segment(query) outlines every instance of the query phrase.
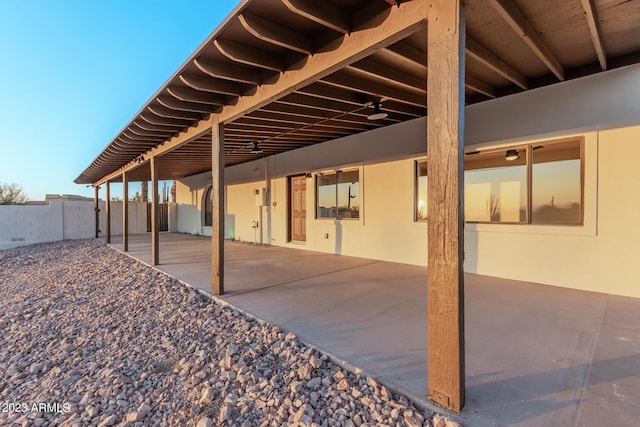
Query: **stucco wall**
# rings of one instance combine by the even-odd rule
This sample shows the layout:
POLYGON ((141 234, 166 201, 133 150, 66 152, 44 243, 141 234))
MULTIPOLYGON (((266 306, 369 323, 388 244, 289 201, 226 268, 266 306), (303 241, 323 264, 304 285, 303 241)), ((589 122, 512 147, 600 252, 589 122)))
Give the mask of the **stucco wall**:
MULTIPOLYGON (((633 196, 640 183, 640 169, 633 164, 640 155, 640 66, 632 66, 468 107, 465 138, 468 150, 577 135, 585 136, 585 157, 584 226, 551 226, 484 224, 467 224, 465 228, 465 271, 567 287, 640 297, 640 276, 632 262, 640 257, 640 250, 636 244, 640 237, 634 218, 640 207, 640 198, 633 196)), ((413 222, 414 162, 426 153, 426 122, 424 118, 227 168, 227 218, 232 217, 234 237, 253 242, 252 221, 258 220, 262 212, 261 233, 264 243, 422 265, 426 263, 426 223, 413 222), (312 172, 355 166, 360 170, 362 205, 361 219, 357 221, 314 219, 314 178, 307 179, 307 241, 305 245, 287 242, 287 175, 312 172), (269 187, 271 199, 268 207, 256 208, 252 189, 269 187)))

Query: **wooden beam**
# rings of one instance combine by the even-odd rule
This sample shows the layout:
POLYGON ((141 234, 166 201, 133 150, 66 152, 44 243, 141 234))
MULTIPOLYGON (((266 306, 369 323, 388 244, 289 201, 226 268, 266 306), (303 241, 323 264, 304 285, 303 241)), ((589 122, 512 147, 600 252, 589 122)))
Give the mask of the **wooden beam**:
POLYGON ((153 130, 149 131, 138 127, 135 123, 125 129, 127 130, 122 133, 131 137, 151 137, 154 139, 159 139, 157 138, 165 139, 171 136, 172 132, 165 130, 153 130))
MULTIPOLYGON (((323 109, 310 106, 292 105, 278 101, 276 101, 262 108, 262 111, 285 114, 295 116, 314 118, 320 118, 325 119, 334 117, 343 112, 336 112, 329 109, 323 109)), ((351 118, 353 117, 347 119, 356 122, 362 122, 362 118, 351 118)))
POLYGON ((123 197, 123 220, 122 235, 123 251, 126 252, 129 250, 128 240, 129 238, 129 232, 128 209, 128 175, 125 171, 122 175, 123 197))
POLYGON ((349 33, 350 29, 350 15, 345 11, 327 2, 320 3, 316 0, 282 0, 282 3, 291 11, 312 21, 320 24, 326 27, 343 34, 349 33))
POLYGON ((160 96, 156 98, 158 103, 168 108, 174 109, 180 111, 188 111, 202 113, 210 113, 214 112, 219 111, 222 104, 215 105, 211 104, 198 103, 186 101, 180 101, 173 97, 167 96, 160 96))
POLYGON ((111 243, 111 210, 110 183, 106 181, 106 200, 105 204, 106 212, 106 243, 111 243))
POLYGON ((607 70, 607 58, 606 53, 602 39, 602 35, 596 10, 593 0, 581 0, 583 8, 585 12, 585 16, 590 32, 591 38, 593 42, 602 70, 607 70))
POLYGON ((214 295, 224 295, 224 231, 225 227, 224 222, 225 217, 224 202, 224 125, 217 120, 218 116, 214 116, 212 127, 212 197, 213 203, 212 216, 211 259, 211 277, 212 291, 214 295))
POLYGON ((473 38, 467 35, 465 52, 468 56, 476 60, 511 82, 517 85, 522 89, 527 90, 529 85, 526 78, 512 67, 496 55, 473 38))
POLYGON ((228 96, 201 91, 187 87, 179 86, 167 87, 167 92, 173 97, 181 101, 214 105, 218 106, 228 104, 228 96))
POLYGON ((138 128, 145 130, 152 131, 156 131, 161 130, 171 132, 178 132, 183 128, 179 126, 163 125, 157 125, 148 123, 144 120, 140 119, 133 122, 138 128))
POLYGON ((194 89, 206 92, 236 96, 242 95, 247 91, 246 87, 239 83, 208 77, 190 74, 182 74, 178 77, 185 85, 194 89))
POLYGON ((152 113, 163 118, 185 120, 201 120, 203 116, 199 113, 180 111, 175 110, 159 105, 149 105, 148 110, 152 113))
POLYGON ((99 185, 95 185, 94 188, 94 201, 95 223, 95 239, 99 238, 99 234, 100 230, 99 225, 99 211, 100 213, 99 204, 99 185))
POLYGON ((214 61, 202 58, 194 60, 194 65, 204 73, 212 77, 253 85, 260 85, 262 82, 262 73, 258 70, 241 66, 231 63, 227 63, 219 61, 214 61))
POLYGON ((346 103, 339 101, 329 100, 302 94, 300 93, 293 93, 284 97, 277 101, 278 103, 298 106, 315 108, 341 113, 352 110, 355 108, 352 104, 346 103))
POLYGON ((351 67, 371 75, 385 80, 390 83, 397 84, 402 84, 411 90, 415 89, 426 90, 426 82, 424 77, 426 73, 422 76, 409 74, 406 72, 398 69, 375 61, 370 58, 366 58, 350 66, 351 67))
POLYGON ((472 77, 467 75, 465 78, 465 87, 466 87, 477 92, 485 95, 491 98, 496 98, 497 96, 495 89, 485 83, 478 80, 472 77))
MULTIPOLYGON (((374 18, 372 22, 354 29, 352 33, 344 36, 334 42, 326 48, 310 57, 301 68, 287 71, 273 84, 259 86, 254 95, 240 98, 237 104, 233 106, 225 106, 219 118, 223 123, 230 122, 237 118, 256 110, 298 89, 325 77, 344 67, 364 58, 377 50, 394 43, 419 30, 425 28, 426 1, 420 0, 402 3, 399 7, 389 8, 384 15, 374 18)), ((316 8, 323 9, 329 3, 308 2, 300 2, 308 5, 314 3, 316 8)))
POLYGON ((313 54, 313 41, 305 35, 279 25, 260 17, 243 11, 238 17, 240 24, 251 34, 258 39, 275 45, 307 55, 313 54))
POLYGON ((348 70, 343 70, 322 78, 322 82, 345 89, 359 91, 367 94, 375 98, 391 99, 417 107, 424 107, 426 102, 424 93, 417 88, 411 92, 386 84, 380 79, 367 78, 362 75, 358 75, 348 70))
POLYGON ((415 46, 405 41, 400 41, 396 43, 387 47, 386 50, 390 52, 399 57, 403 58, 412 62, 426 67, 427 55, 426 51, 422 50, 415 46))
POLYGON ((563 68, 521 10, 513 0, 488 0, 493 7, 508 24, 523 40, 546 66, 553 72, 559 80, 565 81, 565 73, 563 68))
POLYGON ((464 228, 463 205, 464 102, 465 58, 464 52, 465 36, 465 18, 461 0, 432 0, 429 12, 428 35, 427 128, 428 198, 428 268, 427 273, 428 311, 428 398, 458 413, 463 408, 465 399, 464 306, 464 278, 463 274, 464 228))
POLYGON ((192 119, 184 119, 168 118, 160 116, 151 111, 148 113, 141 113, 139 116, 140 118, 150 124, 161 126, 174 126, 183 127, 188 126, 192 119))
POLYGON ((159 142, 167 138, 170 135, 139 135, 133 132, 129 129, 127 129, 122 131, 121 136, 121 140, 125 140, 127 139, 131 141, 140 142, 159 142))
POLYGON ((215 39, 214 44, 221 54, 235 62, 269 70, 280 72, 285 69, 285 63, 284 58, 257 48, 230 40, 224 39, 215 39))
POLYGON ((370 100, 364 95, 351 91, 324 84, 318 82, 299 89, 295 92, 323 99, 348 103, 352 105, 360 106, 365 104, 370 100))
POLYGON ((159 265, 159 235, 158 212, 158 170, 157 157, 153 156, 150 160, 150 170, 151 186, 152 190, 151 195, 152 200, 151 203, 151 224, 152 256, 152 265, 159 265))

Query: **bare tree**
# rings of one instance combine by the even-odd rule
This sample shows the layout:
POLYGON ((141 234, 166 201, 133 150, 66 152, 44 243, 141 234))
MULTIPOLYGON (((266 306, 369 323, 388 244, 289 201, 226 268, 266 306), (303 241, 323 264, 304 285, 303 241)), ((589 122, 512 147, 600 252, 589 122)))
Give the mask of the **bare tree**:
POLYGON ((20 186, 14 183, 8 184, 0 183, 0 205, 6 205, 25 204, 28 200, 26 195, 20 186))

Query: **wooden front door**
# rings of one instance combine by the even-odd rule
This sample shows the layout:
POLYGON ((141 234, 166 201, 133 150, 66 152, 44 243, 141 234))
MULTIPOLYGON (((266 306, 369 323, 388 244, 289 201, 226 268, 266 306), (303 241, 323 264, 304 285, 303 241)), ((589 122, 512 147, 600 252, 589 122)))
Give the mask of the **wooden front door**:
POLYGON ((290 240, 295 241, 306 241, 306 179, 305 175, 299 175, 289 177, 290 199, 289 208, 290 236, 290 240))

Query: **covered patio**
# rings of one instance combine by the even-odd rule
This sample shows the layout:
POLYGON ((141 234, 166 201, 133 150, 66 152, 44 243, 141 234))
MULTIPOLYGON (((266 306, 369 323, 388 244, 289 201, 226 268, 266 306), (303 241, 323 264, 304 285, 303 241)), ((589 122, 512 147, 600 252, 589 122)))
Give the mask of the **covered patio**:
MULTIPOLYGON (((359 0, 318 2, 307 0, 244 0, 150 99, 75 181, 95 186, 97 238, 100 234, 98 200, 101 185, 106 188, 107 242, 110 238, 110 183, 123 183, 123 251, 140 252, 152 265, 175 266, 184 279, 266 319, 281 323, 324 348, 342 341, 353 364, 380 371, 379 376, 418 395, 459 413, 465 405, 465 391, 469 396, 466 417, 495 412, 497 417, 561 416, 551 424, 570 424, 584 417, 607 413, 603 408, 581 410, 578 401, 599 405, 620 393, 628 403, 626 391, 601 389, 612 377, 589 384, 598 372, 599 331, 608 328, 608 313, 615 317, 627 311, 610 305, 619 299, 565 290, 549 295, 549 288, 491 280, 470 276, 465 288, 464 259, 464 156, 480 153, 465 150, 466 105, 498 102, 503 97, 640 62, 637 18, 640 14, 638 2, 495 0, 359 0), (240 247, 226 242, 225 213, 230 167, 347 137, 425 118, 417 135, 423 140, 419 152, 426 157, 428 222, 426 247, 420 250, 430 271, 414 267, 269 248, 240 247), (189 177, 211 172, 210 229, 213 238, 191 243, 165 241, 161 254, 158 221, 158 181, 189 177), (128 233, 128 182, 151 181, 151 239, 142 241, 128 233), (520 402, 535 402, 534 407, 520 408, 520 402), (381 332, 370 337, 377 321, 381 332), (335 320, 335 311, 350 318, 335 320), (499 393, 483 384, 498 384, 499 393), (407 292, 397 292, 396 286, 407 286, 407 292)), ((624 370, 614 377, 625 387, 629 372, 637 372, 637 337, 603 344, 602 352, 622 343, 634 350, 625 356, 602 354, 605 361, 622 357, 624 370)), ((305 209, 291 208, 292 230, 308 220, 305 209)), ((503 161, 533 159, 533 146, 529 145, 503 161)), ((578 225, 595 228, 596 211, 589 211, 578 225)), ((267 210, 276 207, 266 187, 261 205, 267 210)), ((289 176, 312 174, 294 161, 289 176)), ((405 155, 388 143, 383 149, 389 158, 405 155)), ((522 210, 523 222, 531 225, 531 214, 522 210)), ((496 129, 510 121, 505 114, 496 129)), ((298 240, 293 230, 286 241, 298 240)), ((533 176, 531 161, 525 175, 533 176)))
MULTIPOLYGON (((640 310, 640 300, 470 274, 465 274, 465 328, 467 403, 458 419, 468 425, 498 426, 583 425, 633 425, 640 417, 640 326, 636 315, 640 310)), ((425 290, 426 268, 374 260, 275 247, 250 245, 227 241, 225 245, 225 295, 214 297, 292 332, 308 343, 332 355, 350 369, 373 375, 386 385, 409 396, 426 407, 435 409, 427 397, 427 341, 424 331, 426 305, 425 290)), ((157 268, 211 295, 210 278, 210 238, 163 232, 159 237, 164 260, 157 268)), ((130 236, 128 254, 151 265, 150 235, 130 236)), ((121 240, 112 238, 113 248, 121 250, 121 240)))

